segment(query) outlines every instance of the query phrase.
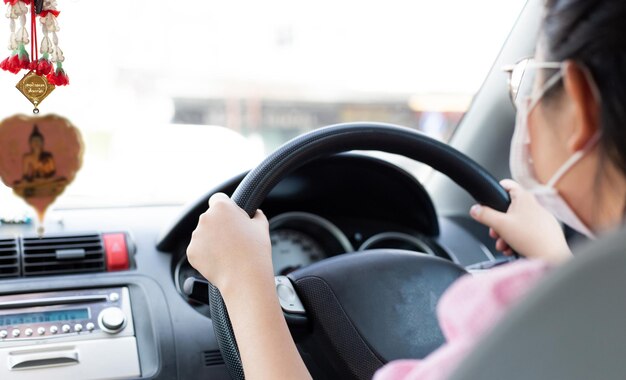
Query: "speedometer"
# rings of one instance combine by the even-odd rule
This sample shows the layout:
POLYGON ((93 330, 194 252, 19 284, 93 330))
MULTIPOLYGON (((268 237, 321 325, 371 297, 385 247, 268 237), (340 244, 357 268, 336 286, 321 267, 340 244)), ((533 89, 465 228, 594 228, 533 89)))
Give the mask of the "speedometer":
POLYGON ((316 215, 304 212, 288 212, 272 218, 269 223, 272 246, 272 258, 275 275, 285 275, 293 271, 335 255, 354 251, 348 239, 339 228, 328 220, 316 215))
POLYGON ((270 232, 272 248, 272 258, 274 270, 276 275, 285 275, 295 270, 324 259, 326 255, 323 249, 313 238, 302 232, 290 229, 278 229, 270 232))
MULTIPOLYGON (((288 212, 274 217, 269 221, 269 225, 272 248, 272 261, 275 275, 284 275, 332 256, 354 251, 350 242, 343 232, 331 222, 317 215, 303 212, 288 212)), ((198 304, 185 295, 183 291, 183 285, 189 277, 204 279, 201 274, 189 264, 186 255, 182 254, 180 259, 175 267, 174 276, 177 289, 186 301, 191 303, 194 308, 206 316, 210 315, 209 306, 202 304, 198 304)))

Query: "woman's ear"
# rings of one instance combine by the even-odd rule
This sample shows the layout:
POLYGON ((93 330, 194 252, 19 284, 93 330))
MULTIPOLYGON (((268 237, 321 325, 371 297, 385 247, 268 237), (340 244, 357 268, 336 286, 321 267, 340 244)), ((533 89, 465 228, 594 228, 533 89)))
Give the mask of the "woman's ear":
POLYGON ((567 95, 571 102, 570 106, 574 116, 573 121, 572 132, 567 141, 567 147, 572 153, 584 149, 599 130, 600 126, 600 106, 596 86, 590 73, 587 69, 570 60, 565 62, 564 73, 564 88, 567 95))

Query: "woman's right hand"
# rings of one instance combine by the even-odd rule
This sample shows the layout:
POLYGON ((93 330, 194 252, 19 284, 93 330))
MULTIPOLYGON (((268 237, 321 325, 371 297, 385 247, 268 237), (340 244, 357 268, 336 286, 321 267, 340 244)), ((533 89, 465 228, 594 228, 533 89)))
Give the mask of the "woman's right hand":
POLYGON ((258 209, 253 219, 225 194, 217 193, 209 199, 209 208, 200 218, 187 250, 187 256, 191 265, 220 290, 226 305, 241 357, 246 379, 274 379, 278 380, 307 379, 311 377, 292 339, 276 294, 271 256, 271 245, 268 221, 264 214, 258 209))
POLYGON ((241 294, 243 286, 249 286, 255 288, 265 286, 274 291, 274 275, 271 258, 271 247, 268 220, 261 211, 257 210, 254 218, 250 218, 247 213, 225 194, 218 193, 211 196, 209 203, 209 209, 200 216, 198 224, 192 235, 191 241, 187 249, 187 256, 190 263, 197 270, 210 282, 217 287, 225 298, 233 294, 241 294))
POLYGON ((475 205, 470 209, 470 214, 474 219, 490 228, 490 236, 496 240, 496 249, 507 255, 512 255, 514 251, 528 258, 536 258, 555 263, 562 262, 572 256, 570 251, 561 226, 554 216, 539 204, 531 193, 525 190, 517 183, 511 180, 502 180, 501 185, 510 193, 511 203, 506 213, 500 212, 486 206, 475 205))

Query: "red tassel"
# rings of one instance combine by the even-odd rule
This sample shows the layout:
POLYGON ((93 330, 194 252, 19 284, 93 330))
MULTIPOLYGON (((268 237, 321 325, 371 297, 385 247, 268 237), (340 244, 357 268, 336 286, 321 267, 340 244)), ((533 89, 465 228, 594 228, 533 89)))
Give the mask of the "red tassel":
POLYGON ((58 17, 60 13, 60 11, 56 10, 44 10, 38 15, 42 18, 45 18, 48 14, 49 13, 53 14, 56 17, 58 17))
POLYGON ((7 71, 9 71, 9 61, 10 57, 6 57, 1 63, 0 61, 0 69, 7 71))
MULTIPOLYGON (((20 0, 3 0, 5 4, 9 4, 13 6, 20 0)), ((29 5, 31 4, 31 0, 21 0, 22 1, 27 5, 29 5)))
POLYGON ((8 59, 5 70, 10 72, 14 74, 17 74, 22 69, 18 54, 16 54, 8 58, 8 59))
POLYGON ((48 59, 42 58, 36 63, 36 68, 33 70, 35 70, 37 75, 42 76, 47 76, 52 70, 52 65, 51 63, 48 59))
POLYGON ((18 53, 19 68, 29 70, 31 66, 30 67, 31 62, 29 57, 28 54, 20 54, 18 53))
POLYGON ((56 71, 47 75, 47 78, 48 82, 56 86, 64 86, 69 84, 69 78, 63 69, 57 69, 56 71))

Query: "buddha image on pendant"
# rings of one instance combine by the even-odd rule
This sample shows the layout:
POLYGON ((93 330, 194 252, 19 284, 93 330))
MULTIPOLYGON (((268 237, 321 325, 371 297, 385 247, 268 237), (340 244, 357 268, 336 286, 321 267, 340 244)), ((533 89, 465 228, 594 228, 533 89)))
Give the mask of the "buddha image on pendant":
POLYGON ((67 184, 67 179, 61 176, 56 176, 56 168, 53 154, 45 149, 45 140, 43 136, 39 131, 36 123, 28 140, 30 151, 24 154, 22 158, 22 178, 14 182, 14 192, 24 198, 47 196, 58 196, 64 189, 67 184))
POLYGON ((65 189, 67 185, 71 183, 82 164, 83 144, 79 131, 66 119, 57 116, 32 117, 17 115, 0 122, 0 176, 4 184, 12 188, 15 194, 22 198, 36 210, 40 221, 43 221, 43 217, 47 209, 65 189))

